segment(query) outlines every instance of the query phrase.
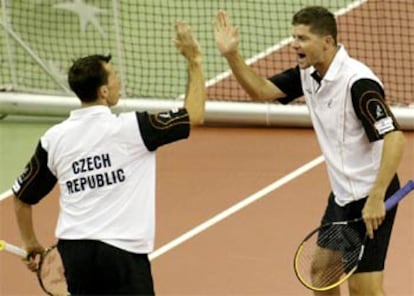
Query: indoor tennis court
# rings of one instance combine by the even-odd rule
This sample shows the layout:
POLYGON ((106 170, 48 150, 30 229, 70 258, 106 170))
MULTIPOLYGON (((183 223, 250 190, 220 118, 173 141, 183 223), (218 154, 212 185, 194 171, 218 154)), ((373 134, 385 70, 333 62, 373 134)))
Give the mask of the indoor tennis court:
MULTIPOLYGON (((77 1, 99 6, 98 21, 79 28, 79 18, 61 8, 64 1, 46 0, 23 2, 2 0, 2 8, 12 13, 2 13, 1 20, 4 25, 6 14, 9 26, 0 27, 0 61, 7 65, 0 70, 0 194, 7 191, 30 157, 41 134, 66 114, 73 98, 69 97, 64 72, 73 57, 96 51, 111 52, 125 82, 123 91, 127 100, 154 99, 178 102, 185 88, 186 74, 182 61, 171 44, 174 21, 179 17, 191 22, 205 52, 208 103, 244 103, 242 112, 235 117, 234 111, 217 116, 209 110, 205 126, 193 130, 189 139, 159 149, 157 156, 157 225, 156 248, 151 257, 156 293, 161 296, 195 296, 264 295, 288 296, 311 295, 296 279, 293 268, 293 256, 298 244, 308 232, 318 224, 330 190, 324 163, 313 130, 306 124, 276 124, 271 120, 278 115, 263 111, 257 123, 254 113, 246 95, 237 84, 214 46, 211 21, 216 9, 226 9, 241 29, 242 51, 250 64, 261 74, 268 76, 295 63, 288 47, 291 14, 301 6, 313 4, 327 5, 337 14, 341 39, 351 54, 363 60, 379 73, 386 86, 388 101, 404 115, 406 149, 399 171, 401 183, 414 178, 413 78, 412 73, 414 44, 411 37, 413 29, 414 7, 411 0, 285 0, 201 1, 199 6, 188 0, 161 1, 141 0, 103 1, 77 1), (15 93, 34 97, 52 95, 65 104, 45 106, 34 100, 13 102, 15 93), (117 45, 127 43, 131 46, 122 48, 117 45), (120 33, 116 29, 118 25, 124 29, 120 33), (13 68, 6 62, 13 60, 13 68)), ((388 254, 385 273, 385 290, 389 296, 414 296, 414 258, 411 253, 414 242, 414 193, 400 203, 388 254)), ((43 295, 35 277, 16 256, 1 252, 0 257, 0 295, 43 295)), ((35 208, 35 224, 38 228, 39 239, 46 245, 54 243, 54 230, 58 207, 58 193, 56 189, 35 208)), ((14 217, 12 199, 0 200, 0 238, 16 244, 21 243, 14 217)))
MULTIPOLYGON (((317 160, 320 154, 312 129, 244 128, 203 127, 193 131, 190 139, 158 150, 157 221, 156 257, 152 261, 155 284, 158 295, 311 295, 297 280, 293 270, 293 256, 297 245, 306 233, 317 224, 324 207, 329 190, 324 164, 317 160), (266 194, 258 192, 276 182, 275 189, 266 194), (244 206, 239 204, 250 197, 253 201, 244 206), (229 210, 230 215, 224 214, 217 220, 213 217, 229 210), (186 233, 190 238, 181 239, 186 233), (158 249, 167 247, 160 254, 158 249), (201 225, 201 231, 195 228, 201 225)), ((414 199, 412 195, 401 202, 390 247, 385 275, 385 288, 389 295, 404 296, 414 295, 414 259, 411 255, 411 247, 414 241, 414 199)), ((12 255, 0 254, 1 275, 1 295, 42 295, 35 276, 26 269, 25 265, 12 255)), ((56 191, 35 209, 35 221, 39 228, 39 238, 46 244, 52 243, 57 206, 56 191)), ((1 235, 12 242, 19 243, 19 238, 13 215, 12 200, 6 199, 0 203, 1 235)), ((407 147, 400 171, 402 182, 414 176, 412 161, 414 157, 414 132, 407 132, 407 147)))

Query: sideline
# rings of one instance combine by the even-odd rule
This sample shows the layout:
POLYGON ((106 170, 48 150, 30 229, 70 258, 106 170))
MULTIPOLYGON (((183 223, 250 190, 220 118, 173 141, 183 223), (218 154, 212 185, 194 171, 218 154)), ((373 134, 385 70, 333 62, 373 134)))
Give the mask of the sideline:
POLYGON ((11 189, 8 190, 0 194, 0 201, 1 201, 12 196, 13 193, 12 193, 11 189))
MULTIPOLYGON (((216 224, 241 210, 256 201, 266 196, 266 195, 298 177, 322 163, 325 158, 321 155, 307 163, 288 174, 256 192, 230 207, 202 223, 185 233, 160 247, 149 254, 149 259, 153 260, 182 244, 192 238, 216 224)), ((0 194, 0 201, 1 201, 12 196, 12 190, 8 190, 0 194)))
POLYGON ((149 259, 153 260, 169 251, 211 227, 246 207, 252 203, 262 198, 268 194, 317 166, 324 161, 324 157, 321 155, 274 182, 225 210, 206 221, 202 223, 185 233, 155 250, 149 255, 149 259))

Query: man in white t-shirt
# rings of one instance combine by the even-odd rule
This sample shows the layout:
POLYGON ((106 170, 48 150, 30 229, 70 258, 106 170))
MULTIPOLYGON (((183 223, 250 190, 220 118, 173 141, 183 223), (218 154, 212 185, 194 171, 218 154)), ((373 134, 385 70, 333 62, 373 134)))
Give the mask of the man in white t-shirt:
MULTIPOLYGON (((367 66, 349 56, 343 45, 337 44, 337 27, 334 15, 323 7, 313 6, 299 10, 293 17, 293 40, 291 45, 297 56, 297 66, 267 79, 261 77, 246 64, 238 49, 239 39, 239 29, 232 25, 225 11, 219 11, 215 18, 215 31, 216 45, 229 64, 235 77, 254 101, 277 101, 286 104, 304 95, 321 149, 325 158, 332 191, 322 223, 363 217, 370 240, 366 244, 364 256, 356 272, 348 281, 351 295, 383 295, 383 269, 396 209, 391 210, 386 214, 384 200, 399 188, 399 182, 396 173, 403 151, 405 140, 392 113, 386 103, 382 83, 367 66)), ((336 288, 325 293, 331 295, 339 295, 340 291, 336 288)), ((317 274, 320 270, 312 270, 317 274)))
POLYGON ((44 249, 37 239, 31 221, 32 206, 40 201, 57 184, 60 190, 60 210, 55 233, 58 240, 58 249, 62 257, 69 292, 73 295, 102 294, 154 295, 154 289, 150 264, 147 254, 153 250, 155 231, 155 179, 156 173, 155 152, 158 147, 189 137, 190 126, 203 123, 206 91, 202 63, 202 54, 189 26, 182 22, 176 22, 176 47, 187 60, 189 79, 183 108, 154 114, 146 112, 131 112, 114 115, 109 108, 117 104, 120 96, 120 82, 114 67, 110 62, 110 56, 92 55, 75 60, 69 71, 68 80, 71 88, 81 101, 81 108, 71 111, 69 118, 47 130, 41 138, 34 154, 21 176, 15 182, 13 189, 17 220, 26 251, 30 254, 27 263, 30 269, 34 270, 38 267, 35 259, 44 249))

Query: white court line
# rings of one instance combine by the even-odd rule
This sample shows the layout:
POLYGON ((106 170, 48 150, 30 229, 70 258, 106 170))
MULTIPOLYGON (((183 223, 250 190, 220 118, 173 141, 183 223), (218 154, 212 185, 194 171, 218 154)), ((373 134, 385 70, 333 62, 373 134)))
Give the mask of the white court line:
POLYGON ((317 166, 324 161, 324 157, 321 155, 290 173, 281 178, 253 194, 247 197, 241 201, 204 222, 195 227, 191 230, 185 233, 157 249, 149 255, 149 259, 153 260, 169 251, 211 227, 254 202, 262 198, 271 192, 275 190, 317 166))
MULTIPOLYGON (((254 202, 262 198, 268 194, 317 166, 324 161, 324 157, 322 155, 309 162, 260 190, 244 199, 236 204, 225 210, 180 236, 157 249, 150 254, 148 259, 153 260, 169 251, 211 227, 254 202)), ((0 194, 0 201, 7 198, 13 193, 9 190, 0 194)))
POLYGON ((13 194, 11 190, 8 190, 6 191, 1 194, 0 195, 0 201, 1 201, 11 196, 13 195, 11 194, 13 194))

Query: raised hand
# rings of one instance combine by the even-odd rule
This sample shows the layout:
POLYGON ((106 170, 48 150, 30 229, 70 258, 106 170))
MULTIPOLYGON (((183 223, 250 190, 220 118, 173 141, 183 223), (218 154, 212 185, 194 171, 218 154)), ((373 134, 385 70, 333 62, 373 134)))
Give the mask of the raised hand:
POLYGON ((221 10, 216 13, 213 24, 214 24, 215 39, 216 45, 219 50, 223 56, 230 55, 237 52, 238 48, 239 40, 239 31, 238 27, 233 26, 230 21, 226 12, 221 10))
POLYGON ((191 27, 186 23, 182 21, 177 21, 175 24, 176 36, 174 41, 176 47, 182 55, 190 61, 201 62, 201 58, 202 56, 201 52, 200 47, 197 41, 194 37, 192 33, 191 27))

